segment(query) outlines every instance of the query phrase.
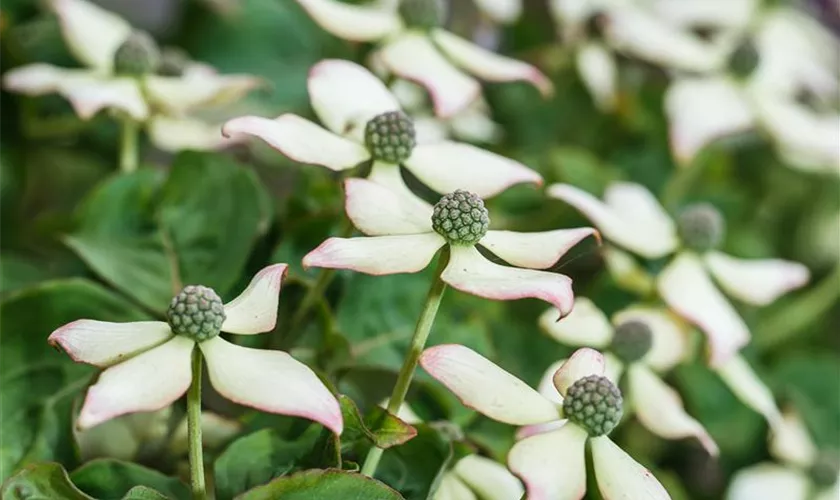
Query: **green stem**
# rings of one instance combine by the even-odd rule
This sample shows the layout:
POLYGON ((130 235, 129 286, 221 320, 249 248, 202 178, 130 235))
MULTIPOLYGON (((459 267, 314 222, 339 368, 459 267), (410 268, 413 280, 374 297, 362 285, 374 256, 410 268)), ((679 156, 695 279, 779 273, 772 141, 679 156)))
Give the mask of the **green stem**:
POLYGON ((793 301, 778 309, 758 325, 755 343, 759 349, 766 350, 778 345, 806 329, 816 321, 825 317, 826 312, 835 304, 840 296, 840 263, 838 263, 830 274, 825 277, 819 284, 807 292, 800 295, 793 301))
MULTIPOLYGON (((405 399, 420 357, 423 351, 441 302, 447 284, 441 280, 441 275, 448 262, 448 254, 445 250, 439 257, 438 263, 433 282, 427 295, 425 304, 417 323, 411 342, 387 406, 387 410, 393 414, 397 414, 405 399)), ((370 450, 361 470, 363 474, 373 478, 384 450, 374 446, 370 450)))
POLYGON ((188 423, 189 457, 192 496, 193 500, 203 500, 207 499, 204 470, 201 419, 201 390, 202 368, 202 354, 197 344, 192 354, 192 382, 187 395, 187 413, 188 423))
POLYGON ((135 171, 138 165, 138 146, 139 124, 130 117, 122 118, 121 127, 121 138, 119 164, 122 172, 127 173, 135 171))

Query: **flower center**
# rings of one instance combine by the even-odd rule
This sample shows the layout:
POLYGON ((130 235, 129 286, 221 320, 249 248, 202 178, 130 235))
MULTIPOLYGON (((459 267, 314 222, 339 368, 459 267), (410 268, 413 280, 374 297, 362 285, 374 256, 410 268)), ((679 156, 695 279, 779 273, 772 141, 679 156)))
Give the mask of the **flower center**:
POLYGON ((608 434, 619 422, 623 413, 621 392, 610 380, 605 377, 597 375, 591 375, 578 380, 568 388, 563 404, 564 414, 570 421, 584 428, 591 437, 595 437, 608 434))
POLYGON ((628 320, 618 325, 610 347, 614 354, 627 363, 631 363, 639 360, 649 352, 652 346, 652 333, 650 327, 645 322, 638 320, 628 320))
POLYGON ((173 298, 167 312, 168 322, 174 334, 185 336, 199 342, 210 339, 219 335, 223 323, 226 317, 222 301, 213 289, 199 285, 191 285, 186 287, 177 295, 173 298))
POLYGON ((722 241, 725 224, 722 216, 718 210, 708 203, 702 203, 687 207, 680 215, 678 222, 679 231, 685 245, 693 250, 706 251, 718 247, 722 241))
POLYGON ((810 469, 810 475, 815 484, 823 488, 832 487, 838 478, 838 472, 840 472, 840 454, 835 450, 823 450, 818 455, 810 469))
POLYGON ((454 192, 443 196, 434 207, 431 220, 433 229, 446 239, 451 245, 475 245, 486 233, 489 226, 489 216, 483 200, 474 194, 463 190, 458 190, 454 192))
POLYGON ((406 25, 411 28, 426 29, 432 29, 442 26, 445 20, 447 5, 445 0, 400 0, 399 7, 399 13, 406 25))
POLYGON ((160 64, 160 52, 153 38, 145 32, 135 31, 119 46, 114 55, 114 72, 119 75, 134 76, 139 76, 155 72, 160 64))
POLYGON ((748 78, 759 64, 760 55, 756 46, 749 40, 744 40, 735 50, 730 57, 729 64, 729 69, 730 73, 739 78, 748 78))
POLYGON ((160 62, 157 68, 157 74, 164 76, 181 76, 185 70, 190 61, 190 59, 187 53, 180 49, 172 47, 167 47, 162 50, 161 55, 160 62))
POLYGON ((374 159, 396 164, 403 162, 409 158, 416 144, 416 135, 413 121, 401 111, 391 111, 376 116, 366 123, 365 134, 365 143, 374 159))

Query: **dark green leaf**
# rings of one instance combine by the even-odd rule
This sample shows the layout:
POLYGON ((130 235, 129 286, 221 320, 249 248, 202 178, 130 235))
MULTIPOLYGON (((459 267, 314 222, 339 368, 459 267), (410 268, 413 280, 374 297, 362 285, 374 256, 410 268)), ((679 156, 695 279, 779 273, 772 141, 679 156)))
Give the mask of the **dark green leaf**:
POLYGON ((132 463, 109 459, 96 459, 85 464, 71 473, 70 478, 79 489, 101 500, 119 499, 128 494, 131 489, 138 485, 147 487, 162 493, 169 498, 178 499, 188 499, 190 495, 188 487, 178 479, 167 476, 155 470, 132 463))
POLYGON ((56 463, 34 463, 23 468, 4 483, 1 496, 5 500, 93 500, 93 498, 85 494, 74 486, 63 467, 56 463))
POLYGON ((131 488, 121 500, 168 500, 167 496, 151 488, 144 486, 137 486, 132 488, 131 488))
POLYGON ((441 433, 429 425, 416 425, 417 436, 403 445, 392 448, 384 453, 376 474, 377 478, 397 489, 407 500, 428 500, 436 489, 443 475, 452 461, 453 455, 452 443, 441 433))
POLYGON ((344 430, 341 436, 342 450, 346 450, 361 441, 366 441, 366 445, 373 445, 385 449, 405 443, 416 435, 415 429, 387 411, 377 406, 372 408, 370 412, 363 418, 353 400, 344 395, 340 395, 339 400, 344 421, 344 430))
POLYGON ((403 498, 397 492, 380 482, 357 473, 329 469, 325 470, 311 470, 276 479, 270 483, 253 489, 237 498, 239 500, 272 500, 281 498, 285 500, 324 500, 329 499, 352 500, 399 500, 403 498))

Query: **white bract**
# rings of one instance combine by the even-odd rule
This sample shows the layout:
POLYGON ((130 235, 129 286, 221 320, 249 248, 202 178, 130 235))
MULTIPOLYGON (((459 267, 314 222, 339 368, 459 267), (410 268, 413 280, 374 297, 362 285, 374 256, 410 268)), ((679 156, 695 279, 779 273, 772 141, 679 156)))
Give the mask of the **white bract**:
MULTIPOLYGON (((816 21, 793 9, 777 8, 758 11, 753 0, 737 0, 730 2, 717 2, 718 16, 713 16, 702 6, 707 0, 688 0, 682 9, 670 9, 681 14, 673 16, 674 22, 686 28, 698 25, 716 28, 737 38, 742 50, 733 52, 731 68, 722 67, 703 75, 687 77, 675 81, 667 91, 665 106, 670 123, 670 137, 673 153, 680 164, 687 165, 703 148, 717 139, 756 129, 762 130, 773 140, 780 155, 791 166, 805 170, 840 173, 840 150, 837 146, 837 139, 840 135, 840 114, 836 108, 836 96, 840 90, 839 65, 836 55, 840 47, 836 39, 816 21), (754 23, 731 26, 724 14, 732 9, 748 12, 754 23), (737 62, 745 62, 755 68, 744 68, 746 75, 738 73, 737 62)), ((673 0, 661 3, 675 4, 673 0)))
POLYGON ((584 496, 586 489, 585 445, 589 440, 596 478, 601 495, 607 500, 615 500, 627 498, 668 499, 669 495, 652 474, 629 456, 605 435, 591 437, 584 427, 564 418, 561 405, 569 389, 586 377, 604 377, 605 361, 601 354, 589 348, 580 349, 552 375, 555 393, 549 399, 489 360, 466 347, 451 344, 432 347, 423 353, 419 362, 426 371, 450 390, 467 406, 494 420, 514 425, 548 425, 551 429, 524 438, 515 444, 508 455, 508 467, 524 481, 528 500, 578 500, 584 496))
MULTIPOLYGON (((441 28, 440 24, 442 12, 433 12, 443 8, 441 0, 415 0, 383 1, 365 5, 350 5, 334 0, 296 0, 321 27, 338 37, 353 41, 375 42, 382 62, 389 72, 428 88, 433 100, 436 114, 445 118, 464 109, 481 94, 481 86, 473 76, 490 81, 530 81, 546 96, 554 91, 549 80, 534 66, 490 52, 441 28), (404 16, 408 10, 422 11, 413 16, 404 16), (423 19, 408 19, 419 16, 423 19)), ((485 0, 484 4, 488 6, 499 3, 499 0, 485 0)))
POLYGON ((119 74, 115 69, 116 52, 134 33, 132 27, 120 17, 84 0, 50 0, 49 4, 58 16, 63 37, 73 55, 87 67, 83 69, 67 69, 43 63, 35 63, 11 70, 4 75, 3 84, 7 90, 33 96, 56 93, 67 99, 81 119, 88 120, 104 109, 111 109, 147 126, 151 140, 163 150, 172 151, 183 149, 217 149, 229 143, 219 136, 217 125, 211 125, 189 115, 202 106, 233 101, 261 84, 258 78, 247 75, 220 75, 211 67, 204 64, 189 62, 179 76, 152 74, 137 75, 119 74))
POLYGON ((459 189, 467 189, 481 196, 492 196, 514 184, 543 182, 538 174, 520 163, 463 143, 444 141, 415 144, 417 138, 412 136, 410 119, 404 115, 396 98, 371 72, 352 62, 340 60, 325 60, 315 65, 309 73, 308 88, 312 106, 326 129, 297 115, 285 114, 275 119, 252 116, 239 117, 227 122, 222 130, 225 135, 249 135, 257 137, 290 158, 301 163, 320 165, 336 171, 350 169, 363 162, 372 161, 369 179, 386 186, 397 193, 409 193, 398 168, 402 165, 427 186, 440 193, 447 193, 459 189), (375 149, 367 130, 376 120, 388 116, 400 117, 406 128, 406 136, 393 138, 408 141, 398 158, 383 158, 375 149))
POLYGON ((837 449, 821 452, 812 440, 807 429, 798 414, 786 410, 782 421, 770 438, 770 454, 781 463, 765 462, 743 469, 736 474, 731 483, 727 492, 726 500, 777 499, 782 500, 835 500, 840 497, 840 456, 837 449))
POLYGON ((372 181, 351 178, 345 181, 346 212, 355 227, 368 236, 351 238, 330 238, 304 257, 303 266, 353 270, 374 275, 418 272, 427 266, 441 247, 448 244, 450 250, 449 261, 441 276, 442 280, 456 289, 489 299, 506 300, 533 297, 550 302, 564 315, 572 311, 573 299, 570 277, 537 269, 550 268, 572 247, 586 237, 598 234, 593 228, 580 228, 529 233, 489 230, 475 243, 452 244, 432 227, 433 207, 409 192, 400 194, 372 181), (490 261, 477 250, 476 243, 492 253, 515 267, 500 265, 490 261))
MULTIPOLYGON (((556 321, 557 311, 549 308, 539 319, 540 327, 552 338, 567 345, 592 347, 605 352, 607 377, 617 384, 622 376, 626 377, 627 389, 624 397, 629 400, 625 410, 635 411, 639 421, 653 433, 667 439, 696 437, 711 455, 717 455, 719 448, 699 422, 686 413, 678 393, 664 382, 657 374, 669 370, 683 359, 687 350, 687 340, 684 326, 666 310, 639 306, 628 308, 616 314, 610 322, 602 311, 589 299, 577 296, 574 311, 561 321, 556 321)), ((547 396, 555 392, 552 383, 552 378, 559 365, 548 369, 539 387, 540 392, 547 396)))
MULTIPOLYGON (((200 342, 183 335, 175 335, 168 323, 157 321, 114 323, 91 320, 79 320, 59 328, 50 335, 49 342, 61 347, 73 360, 104 368, 97 382, 89 389, 76 424, 84 430, 121 415, 159 410, 169 405, 184 394, 192 383, 191 357, 197 347, 206 359, 210 382, 218 393, 234 402, 267 412, 302 417, 321 423, 337 434, 341 434, 343 423, 340 408, 336 399, 311 369, 284 352, 241 347, 216 336, 200 342)), ((237 298, 224 305, 224 321, 220 329, 225 332, 248 335, 271 331, 275 326, 281 282, 287 270, 287 264, 276 264, 261 270, 237 298)))

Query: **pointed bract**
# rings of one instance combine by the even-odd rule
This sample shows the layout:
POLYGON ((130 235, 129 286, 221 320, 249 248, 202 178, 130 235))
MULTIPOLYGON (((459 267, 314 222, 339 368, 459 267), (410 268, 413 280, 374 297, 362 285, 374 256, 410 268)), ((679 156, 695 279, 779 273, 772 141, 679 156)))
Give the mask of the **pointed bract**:
POLYGON ((592 228, 576 228, 541 232, 525 233, 510 231, 490 231, 481 239, 480 244, 502 259, 515 266, 533 269, 546 269, 553 266, 573 247, 587 237, 593 236, 600 241, 600 234, 592 228))
POLYGON ((556 320, 559 316, 557 309, 549 309, 539 317, 539 324, 545 333, 561 343, 573 346, 584 346, 600 348, 606 347, 613 338, 614 330, 606 315, 588 298, 578 296, 575 300, 575 304, 571 313, 560 321, 556 320))
POLYGON ((605 360, 603 355, 599 352, 593 349, 587 348, 582 348, 575 351, 572 355, 557 371, 553 377, 554 386, 564 398, 569 387, 582 378, 592 375, 604 375, 605 365, 605 360))
POLYGON ((729 295, 747 303, 760 306, 769 305, 779 297, 790 291, 801 287, 808 283, 810 276, 808 268, 801 264, 795 262, 778 259, 740 259, 715 251, 704 254, 705 262, 715 279, 729 295))
POLYGON ((458 461, 453 470, 464 483, 477 493, 482 500, 507 500, 521 498, 524 492, 524 488, 519 480, 508 471, 506 467, 493 460, 477 455, 469 455, 458 461))
MULTIPOLYGON (((345 181, 345 207, 347 215, 355 227, 367 235, 374 236, 427 233, 432 231, 431 221, 432 213, 432 208, 414 196, 401 196, 381 184, 367 180, 351 178, 345 181)), ((390 168, 399 169, 395 164, 390 168)))
POLYGON ((737 472, 727 492, 726 500, 748 500, 777 498, 787 500, 806 500, 809 496, 810 482, 803 472, 795 469, 772 463, 762 463, 737 472))
POLYGON ((59 345, 74 361, 86 363, 101 367, 105 367, 125 360, 137 354, 159 345, 170 339, 173 335, 167 323, 155 321, 116 323, 91 320, 78 320, 58 328, 47 338, 51 345, 59 345))
POLYGON ((114 55, 121 44, 128 38, 132 30, 130 25, 124 20, 115 14, 85 0, 51 0, 51 5, 58 17, 64 39, 74 56, 89 67, 108 73, 112 71, 114 55))
POLYGON ((590 442, 595 473, 599 489, 605 500, 639 499, 654 500, 670 500, 670 495, 649 470, 643 467, 607 437, 601 436, 590 440, 590 442))
POLYGON ((288 264, 276 264, 264 268, 254 276, 245 290, 238 296, 224 306, 226 318, 221 328, 224 332, 239 334, 254 334, 267 332, 274 329, 276 322, 280 291, 282 282, 288 270, 288 264))
POLYGON ((525 438, 514 445, 509 452, 508 459, 509 468, 522 479, 526 487, 528 500, 580 500, 586 492, 585 444, 588 437, 586 431, 574 424, 567 423, 559 429, 525 438))
POLYGON ((772 391, 764 384, 746 360, 739 356, 735 356, 715 369, 724 382, 743 403, 765 417, 771 427, 774 428, 781 424, 781 414, 775 402, 772 391))
POLYGON ((334 35, 347 40, 358 41, 376 41, 400 29, 401 23, 395 12, 373 6, 350 5, 336 0, 297 0, 298 4, 324 29, 334 35))
POLYGON ((418 234, 351 238, 330 238, 304 257, 303 262, 304 267, 320 267, 336 269, 349 269, 368 274, 381 275, 417 272, 427 267, 437 251, 446 242, 436 232, 418 234))

